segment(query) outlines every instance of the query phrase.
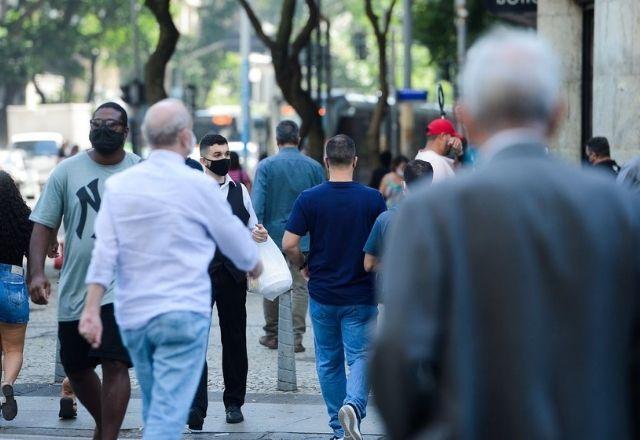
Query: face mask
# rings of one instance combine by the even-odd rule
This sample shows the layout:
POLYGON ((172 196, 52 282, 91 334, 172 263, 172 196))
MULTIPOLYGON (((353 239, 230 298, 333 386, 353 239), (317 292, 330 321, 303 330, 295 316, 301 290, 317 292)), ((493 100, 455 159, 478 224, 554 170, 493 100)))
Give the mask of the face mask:
POLYGON ((89 138, 93 148, 99 153, 103 155, 110 155, 122 147, 125 140, 125 134, 116 132, 103 125, 99 128, 92 129, 90 132, 89 138))
POLYGON ((210 162, 207 168, 216 175, 221 176, 226 176, 228 173, 230 165, 230 159, 219 159, 221 160, 210 161, 210 162))

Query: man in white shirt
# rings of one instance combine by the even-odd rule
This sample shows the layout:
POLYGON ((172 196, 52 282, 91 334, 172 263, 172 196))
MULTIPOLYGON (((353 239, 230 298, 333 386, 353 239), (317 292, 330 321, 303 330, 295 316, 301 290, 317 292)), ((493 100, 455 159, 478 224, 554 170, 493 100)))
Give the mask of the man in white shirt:
MULTIPOLYGON (((224 382, 223 402, 225 406, 226 418, 227 423, 241 423, 244 419, 241 409, 245 401, 248 361, 246 343, 246 298, 247 288, 246 273, 235 266, 225 255, 217 251, 209 268, 212 287, 212 304, 216 304, 219 318, 222 348, 222 367, 224 382)), ((242 183, 233 181, 228 174, 231 160, 228 140, 219 134, 208 133, 199 142, 200 164, 204 167, 206 174, 212 177, 220 186, 220 190, 231 207, 232 212, 252 233, 253 241, 264 242, 268 237, 268 232, 258 221, 247 189, 242 183)), ((189 415, 188 424, 190 430, 202 430, 208 407, 207 386, 207 366, 206 361, 200 381, 189 415)))
POLYGON ((229 206, 211 178, 184 165, 185 159, 191 152, 195 143, 191 118, 185 106, 178 100, 166 99, 152 106, 146 113, 142 130, 153 151, 147 160, 107 181, 101 208, 95 223, 96 240, 87 276, 88 294, 79 327, 80 332, 94 348, 100 346, 102 333, 99 304, 106 287, 116 273, 115 314, 123 339, 133 361, 143 397, 144 439, 179 439, 187 419, 189 408, 197 387, 204 362, 209 333, 211 306, 211 286, 207 269, 218 247, 240 270, 249 272, 249 276, 259 276, 262 270, 256 245, 245 225, 232 214, 229 206))
POLYGON ((452 123, 444 118, 439 118, 432 121, 427 128, 427 143, 424 149, 420 150, 414 159, 418 160, 422 160, 431 164, 433 168, 433 184, 455 176, 454 165, 455 161, 452 157, 458 156, 462 154, 462 136, 455 129, 452 123))

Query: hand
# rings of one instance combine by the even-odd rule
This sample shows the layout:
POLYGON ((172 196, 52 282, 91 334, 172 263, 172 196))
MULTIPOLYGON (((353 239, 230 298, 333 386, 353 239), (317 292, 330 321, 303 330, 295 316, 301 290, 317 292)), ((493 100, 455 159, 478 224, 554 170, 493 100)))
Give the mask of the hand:
POLYGON ((248 274, 249 277, 255 279, 259 277, 262 274, 263 270, 263 266, 261 261, 259 261, 256 265, 248 274))
POLYGON ((32 276, 29 285, 29 291, 31 299, 35 304, 44 305, 48 304, 48 301, 51 293, 50 288, 50 282, 44 274, 37 274, 32 276))
POLYGON ((103 329, 99 308, 85 307, 79 323, 79 332, 90 345, 95 349, 99 348, 101 344, 102 333, 103 329))
POLYGON ((455 152, 456 156, 458 156, 462 155, 463 151, 463 147, 462 142, 459 138, 453 137, 451 137, 449 141, 452 150, 455 152))
POLYGON ((256 225, 252 232, 252 237, 255 242, 262 243, 267 241, 268 237, 268 232, 264 227, 262 224, 256 224, 256 225))
POLYGON ((58 252, 59 246, 57 239, 54 239, 49 245, 48 251, 47 252, 47 256, 50 258, 56 258, 60 256, 60 253, 58 252))
POLYGON ((300 270, 300 273, 305 280, 306 281, 308 282, 310 278, 309 272, 309 268, 310 267, 306 266, 300 270))

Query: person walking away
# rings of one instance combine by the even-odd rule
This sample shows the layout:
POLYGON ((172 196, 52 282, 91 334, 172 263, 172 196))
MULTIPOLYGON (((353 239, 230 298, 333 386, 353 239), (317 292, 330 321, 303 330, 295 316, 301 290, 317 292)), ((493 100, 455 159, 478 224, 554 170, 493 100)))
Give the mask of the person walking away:
MULTIPOLYGON (((324 182, 324 172, 319 163, 301 153, 298 148, 300 142, 298 126, 292 121, 286 120, 279 123, 276 129, 276 139, 279 150, 278 154, 267 158, 260 162, 257 168, 252 196, 253 204, 259 223, 264 225, 277 245, 281 246, 284 229, 295 201, 301 192, 324 182)), ((292 298, 294 341, 296 353, 305 351, 303 344, 303 337, 306 330, 306 317, 308 305, 308 295, 306 282, 295 266, 290 265, 293 282, 291 293, 292 298)), ((278 349, 278 332, 279 302, 263 299, 263 307, 265 320, 264 335, 260 337, 259 343, 271 349, 278 349)), ((308 253, 309 247, 308 236, 301 241, 301 250, 308 253)))
POLYGON ((329 172, 329 181, 304 192, 296 200, 283 237, 283 247, 292 265, 303 271, 309 280, 310 314, 314 332, 317 374, 330 419, 329 424, 334 433, 334 438, 361 440, 360 421, 365 418, 369 391, 367 376, 368 351, 377 313, 372 276, 363 269, 363 247, 376 219, 386 208, 382 195, 377 191, 353 181, 353 175, 357 162, 355 144, 347 135, 337 135, 327 141, 325 148, 325 164, 329 172), (307 260, 301 249, 301 240, 308 233, 310 237, 310 252, 307 260), (349 377, 345 372, 345 355, 349 370, 349 377))
POLYGON ((621 167, 611 158, 610 147, 607 137, 593 137, 587 141, 585 148, 586 155, 589 162, 594 169, 604 172, 610 176, 617 177, 621 167))
POLYGON ((560 59, 535 32, 501 28, 481 38, 471 47, 461 77, 462 119, 471 141, 478 145, 482 163, 475 172, 429 188, 419 188, 405 199, 393 223, 383 268, 386 316, 371 368, 375 395, 390 439, 458 438, 463 439, 629 439, 638 437, 640 317, 640 198, 606 178, 559 161, 546 154, 548 143, 564 119, 560 59))
MULTIPOLYGON (((393 207, 380 214, 376 220, 363 249, 364 253, 364 267, 367 272, 378 271, 380 262, 383 251, 384 242, 389 226, 397 212, 398 205, 394 205, 393 207)), ((431 183, 433 178, 433 169, 430 163, 419 160, 414 160, 407 163, 404 169, 402 186, 405 194, 409 192, 409 188, 419 182, 426 182, 431 183)))
POLYGON ((415 159, 425 161, 431 164, 434 171, 433 178, 433 182, 437 183, 450 178, 455 177, 455 161, 454 157, 462 154, 462 136, 455 129, 452 123, 446 119, 442 118, 438 118, 429 123, 426 134, 427 138, 426 146, 418 152, 415 159))
MULTIPOLYGON (((97 108, 90 122, 90 139, 93 149, 80 153, 63 161, 54 169, 30 218, 34 223, 29 252, 30 294, 34 304, 48 304, 51 285, 44 272, 44 263, 50 236, 64 220, 65 232, 64 264, 61 271, 58 293, 58 332, 61 362, 79 401, 86 407, 96 423, 95 439, 116 439, 125 414, 130 394, 130 382, 128 370, 132 365, 114 317, 113 304, 113 283, 108 283, 101 310, 104 323, 103 343, 99 349, 92 348, 79 334, 78 325, 87 293, 84 281, 90 261, 95 239, 94 220, 100 208, 106 179, 140 162, 139 156, 124 151, 124 143, 129 131, 127 113, 118 103, 107 102, 97 108), (102 382, 95 372, 95 366, 102 365, 102 382)), ((60 402, 61 410, 68 409, 69 401, 63 397, 60 402)))
POLYGON ((250 177, 242 167, 240 163, 238 152, 230 151, 230 160, 229 175, 232 180, 245 186, 247 190, 251 193, 252 187, 252 183, 250 177))
MULTIPOLYGON (((16 417, 18 409, 13 387, 23 364, 23 354, 26 329, 29 318, 29 299, 23 266, 23 258, 28 255, 29 242, 33 225, 29 219, 30 211, 11 176, 6 171, 0 171, 0 236, 0 344, 2 355, 0 363, 2 367, 1 389, 5 399, 0 408, 3 419, 10 421, 16 417)), ((55 249, 51 249, 49 254, 55 256, 55 249)))
MULTIPOLYGON (((246 341, 246 300, 247 290, 246 273, 238 268, 226 257, 218 249, 209 268, 212 290, 212 304, 217 306, 222 342, 222 366, 224 382, 223 402, 225 407, 227 424, 241 423, 244 419, 241 409, 245 401, 248 364, 246 341)), ((232 212, 252 233, 253 240, 259 243, 267 240, 268 232, 257 220, 247 188, 241 183, 237 182, 230 177, 231 154, 227 139, 218 134, 211 133, 204 136, 199 144, 201 158, 200 162, 208 175, 212 177, 220 186, 221 192, 231 207, 232 212)), ((189 413, 188 426, 190 430, 202 430, 208 407, 207 385, 208 379, 208 367, 206 360, 199 385, 189 413)))
POLYGON ((100 302, 115 273, 115 313, 122 337, 132 357, 143 400, 144 439, 172 440, 181 438, 204 364, 211 318, 211 284, 207 269, 218 247, 239 270, 258 276, 261 271, 258 250, 246 226, 234 215, 212 178, 185 165, 185 159, 192 151, 195 144, 191 117, 186 107, 176 99, 165 99, 148 108, 141 129, 152 150, 148 159, 141 164, 111 178, 107 181, 101 209, 96 220, 96 241, 87 275, 88 295, 78 330, 95 350, 105 342, 104 323, 100 313, 100 302))
POLYGON ((387 150, 380 153, 378 158, 379 166, 373 170, 370 181, 368 186, 375 189, 379 189, 383 178, 386 175, 391 171, 391 166, 392 156, 390 151, 387 150))
POLYGON ((391 208, 397 204, 401 199, 403 195, 404 169, 409 160, 404 156, 400 155, 392 160, 391 167, 392 171, 385 175, 382 180, 379 189, 386 201, 387 208, 391 208))

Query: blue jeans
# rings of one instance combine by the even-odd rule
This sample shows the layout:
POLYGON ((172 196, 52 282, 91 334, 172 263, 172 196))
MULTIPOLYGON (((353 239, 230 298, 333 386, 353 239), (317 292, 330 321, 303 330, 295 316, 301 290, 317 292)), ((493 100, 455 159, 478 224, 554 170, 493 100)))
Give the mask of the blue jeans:
POLYGON ((367 376, 367 368, 370 345, 378 311, 376 306, 366 305, 335 306, 322 304, 310 298, 310 314, 314 332, 316 366, 323 397, 325 401, 330 419, 329 424, 337 437, 343 437, 344 433, 338 418, 338 413, 341 406, 348 403, 355 407, 361 419, 365 417, 369 391, 367 376), (345 371, 345 355, 349 369, 349 377, 345 371))
POLYGON ((0 322, 12 324, 24 324, 28 323, 29 317, 29 297, 23 275, 12 272, 12 266, 7 264, 0 263, 0 322))
POLYGON ((122 337, 131 357, 141 389, 143 401, 144 440, 167 440, 180 439, 188 417, 188 413, 200 379, 200 373, 203 369, 208 341, 210 318, 194 312, 177 311, 163 314, 154 318, 142 328, 131 330, 121 329, 122 337))

